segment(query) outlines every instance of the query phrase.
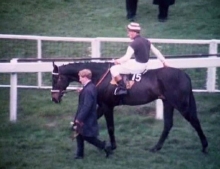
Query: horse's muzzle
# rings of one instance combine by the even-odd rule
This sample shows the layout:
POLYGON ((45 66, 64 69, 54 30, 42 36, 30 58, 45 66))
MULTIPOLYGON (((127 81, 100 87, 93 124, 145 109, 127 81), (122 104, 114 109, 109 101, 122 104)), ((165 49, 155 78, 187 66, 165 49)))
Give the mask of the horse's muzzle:
POLYGON ((51 98, 51 100, 55 103, 60 103, 60 101, 54 98, 51 98))
POLYGON ((61 99, 63 95, 59 93, 51 93, 51 100, 55 103, 60 103, 61 101, 61 99))

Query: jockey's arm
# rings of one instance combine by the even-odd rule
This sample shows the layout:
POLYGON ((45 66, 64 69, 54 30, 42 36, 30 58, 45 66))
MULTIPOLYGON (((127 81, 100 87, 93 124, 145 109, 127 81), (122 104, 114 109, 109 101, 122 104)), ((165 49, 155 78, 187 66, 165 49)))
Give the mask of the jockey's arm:
POLYGON ((151 45, 151 50, 163 64, 165 66, 167 66, 166 60, 165 59, 161 52, 152 44, 151 45))
POLYGON ((125 62, 129 60, 130 58, 131 60, 131 58, 134 53, 133 47, 132 49, 129 45, 126 52, 126 54, 122 57, 120 58, 115 60, 116 63, 120 64, 125 62))

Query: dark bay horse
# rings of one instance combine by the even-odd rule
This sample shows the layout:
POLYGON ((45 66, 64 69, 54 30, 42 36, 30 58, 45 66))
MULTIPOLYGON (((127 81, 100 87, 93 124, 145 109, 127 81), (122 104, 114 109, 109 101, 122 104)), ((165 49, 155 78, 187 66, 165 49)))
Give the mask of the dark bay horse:
POLYGON ((112 63, 104 62, 105 63, 97 62, 84 62, 82 63, 71 63, 66 65, 58 66, 53 63, 52 84, 51 96, 53 101, 56 103, 60 103, 63 94, 70 83, 74 81, 79 82, 78 72, 83 69, 90 69, 92 72, 92 81, 96 84, 98 92, 98 106, 97 110, 98 118, 104 115, 107 125, 107 127, 112 149, 116 149, 116 142, 114 132, 114 112, 113 114, 114 107, 121 104, 126 105, 140 105, 148 103, 161 97, 164 108, 164 127, 161 135, 156 145, 150 149, 153 152, 160 150, 173 125, 173 115, 174 109, 178 110, 181 114, 193 127, 196 131, 200 139, 202 146, 202 150, 204 153, 209 145, 201 127, 200 122, 197 116, 197 110, 192 88, 190 77, 184 72, 182 70, 170 67, 166 67, 149 70, 141 76, 137 76, 138 81, 133 84, 132 88, 128 90, 128 94, 122 97, 113 95, 116 85, 110 84, 111 78, 110 72, 108 71, 112 63))

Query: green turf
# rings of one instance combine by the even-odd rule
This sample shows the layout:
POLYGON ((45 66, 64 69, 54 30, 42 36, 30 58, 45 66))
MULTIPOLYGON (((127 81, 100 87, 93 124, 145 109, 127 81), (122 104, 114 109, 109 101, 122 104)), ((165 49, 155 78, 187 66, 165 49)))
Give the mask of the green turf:
MULTIPOLYGON (((71 141, 69 127, 69 123, 72 118, 77 106, 77 93, 70 93, 65 97, 60 105, 55 104, 50 101, 48 91, 19 89, 18 119, 17 123, 9 123, 9 117, 8 106, 5 102, 1 107, 0 130, 0 168, 4 169, 19 168, 25 169, 32 168, 45 168, 50 169, 69 168, 122 168, 155 168, 160 169, 167 168, 212 169, 218 169, 220 166, 219 157, 220 159, 220 146, 219 148, 220 136, 219 124, 220 116, 219 112, 220 106, 218 102, 220 98, 219 94, 195 94, 198 108, 198 115, 201 121, 202 126, 209 142, 208 154, 206 155, 201 152, 201 145, 199 139, 194 130, 182 117, 177 111, 174 115, 174 126, 162 149, 156 153, 152 153, 147 150, 153 147, 158 140, 163 127, 163 121, 154 120, 155 110, 153 104, 141 106, 120 106, 115 109, 115 131, 118 148, 114 152, 114 153, 109 159, 105 159, 104 154, 89 144, 86 144, 85 151, 85 159, 82 161, 76 161, 73 159, 76 143, 71 141)), ((100 138, 108 141, 108 137, 104 118, 99 119, 100 129, 100 138)), ((0 92, 5 95, 0 95, 0 100, 8 100, 8 95, 9 91, 5 89, 0 89, 0 92)))

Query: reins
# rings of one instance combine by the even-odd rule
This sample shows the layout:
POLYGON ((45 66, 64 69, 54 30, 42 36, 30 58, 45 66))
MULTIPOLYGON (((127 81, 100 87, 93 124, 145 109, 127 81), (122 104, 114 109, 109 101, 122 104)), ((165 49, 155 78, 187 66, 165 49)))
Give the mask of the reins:
POLYGON ((101 85, 101 83, 106 76, 110 70, 110 68, 108 68, 104 75, 102 77, 98 82, 96 85, 96 88, 100 83, 101 85))

